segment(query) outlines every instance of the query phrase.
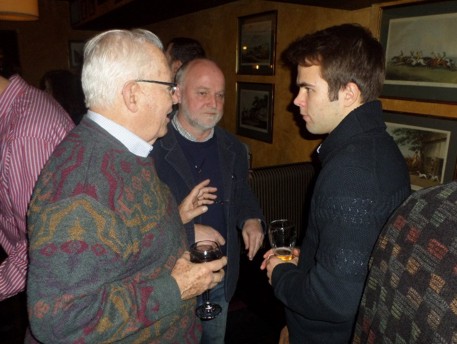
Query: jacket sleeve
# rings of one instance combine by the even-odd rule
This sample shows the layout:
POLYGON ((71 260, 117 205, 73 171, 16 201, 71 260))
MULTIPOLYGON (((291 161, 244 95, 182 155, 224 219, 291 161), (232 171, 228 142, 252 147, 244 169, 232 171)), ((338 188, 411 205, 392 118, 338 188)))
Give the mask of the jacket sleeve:
POLYGON ((234 174, 233 178, 234 180, 235 203, 237 207, 237 228, 242 229, 245 221, 249 219, 260 219, 262 222, 262 227, 265 228, 265 219, 259 203, 250 186, 249 181, 249 170, 247 153, 245 148, 240 144, 238 148, 234 174))

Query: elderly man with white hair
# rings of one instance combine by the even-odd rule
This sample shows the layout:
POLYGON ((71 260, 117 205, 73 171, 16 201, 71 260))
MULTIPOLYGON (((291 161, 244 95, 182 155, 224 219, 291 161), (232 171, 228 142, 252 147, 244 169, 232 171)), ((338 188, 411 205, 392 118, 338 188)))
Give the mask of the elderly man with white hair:
MULTIPOLYGON (((225 257, 208 263, 196 264, 190 262, 184 228, 177 205, 167 186, 158 179, 152 159, 148 158, 155 141, 167 132, 168 115, 172 108, 175 87, 160 40, 151 32, 144 30, 112 30, 97 35, 85 45, 82 83, 89 111, 87 115, 54 152, 40 177, 33 195, 28 218, 30 238, 30 266, 28 284, 28 306, 32 334, 40 341, 49 343, 198 343, 201 336, 201 323, 193 313, 196 306, 195 297, 220 282, 224 275, 225 257)), ((190 204, 200 208, 200 214, 206 210, 200 196, 208 189, 202 188, 192 191, 190 204)))

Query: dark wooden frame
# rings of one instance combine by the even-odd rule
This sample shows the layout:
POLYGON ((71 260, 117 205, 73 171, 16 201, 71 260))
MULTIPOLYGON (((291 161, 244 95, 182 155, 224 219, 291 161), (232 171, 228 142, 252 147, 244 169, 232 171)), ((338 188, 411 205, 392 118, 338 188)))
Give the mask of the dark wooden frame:
MULTIPOLYGON (((412 139, 399 145, 399 147, 405 157, 410 171, 412 189, 416 190, 422 188, 449 182, 454 179, 457 157, 457 121, 452 119, 438 118, 434 116, 426 116, 407 113, 403 113, 384 111, 384 118, 388 127, 388 132, 392 134, 394 127, 404 130, 411 130, 416 133, 416 140, 413 141, 417 143, 422 147, 427 147, 427 152, 421 150, 418 158, 415 157, 415 153, 411 150, 418 146, 415 143, 411 144, 412 139), (433 173, 433 161, 436 161, 435 167, 441 158, 443 158, 443 164, 440 170, 440 174, 433 173), (443 157, 435 156, 441 151, 443 157), (417 163, 419 157, 419 164, 414 164, 416 158, 417 163)), ((399 142, 399 135, 409 135, 404 132, 397 136, 392 135, 398 144, 399 142)))
POLYGON ((274 85, 267 83, 259 83, 237 82, 237 127, 236 125, 237 134, 269 143, 272 143, 273 135, 273 120, 274 98, 274 85))
POLYGON ((80 68, 83 62, 83 50, 85 42, 83 41, 70 41, 69 44, 69 63, 71 68, 80 68))
POLYGON ((386 79, 382 95, 384 97, 404 99, 416 99, 428 101, 449 102, 455 102, 457 91, 457 49, 454 43, 457 30, 457 1, 443 1, 441 2, 433 2, 409 4, 398 6, 381 8, 381 25, 380 40, 386 50, 386 79))
POLYGON ((277 11, 271 11, 258 14, 240 17, 238 19, 237 67, 237 74, 260 75, 274 75, 275 71, 276 29, 277 31, 277 11))

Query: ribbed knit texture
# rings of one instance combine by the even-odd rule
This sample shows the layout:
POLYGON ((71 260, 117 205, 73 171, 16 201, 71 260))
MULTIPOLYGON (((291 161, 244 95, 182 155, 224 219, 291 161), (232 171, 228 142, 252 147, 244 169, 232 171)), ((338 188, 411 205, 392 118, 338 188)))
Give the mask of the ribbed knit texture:
POLYGON ((367 273, 369 257, 382 227, 396 207, 410 194, 410 183, 405 161, 392 138, 386 133, 380 103, 376 101, 364 104, 349 114, 325 140, 320 148, 319 155, 322 165, 314 190, 309 215, 309 221, 301 249, 298 268, 291 264, 282 264, 273 271, 272 281, 275 294, 286 306, 286 318, 292 344, 315 343, 349 343, 367 273))
POLYGON ((170 274, 177 259, 187 247, 184 231, 175 202, 169 190, 158 178, 150 158, 141 158, 132 154, 112 136, 88 119, 84 120, 57 148, 42 173, 33 195, 28 218, 30 241, 30 266, 28 284, 28 306, 32 332, 40 341, 50 343, 199 343, 201 325, 194 315, 195 300, 181 301, 177 284, 170 274))
POLYGON ((393 215, 383 230, 373 253, 370 272, 365 289, 358 317, 353 343, 357 344, 366 343, 439 343, 443 344, 457 342, 457 232, 457 181, 448 184, 418 191, 413 194, 393 215))

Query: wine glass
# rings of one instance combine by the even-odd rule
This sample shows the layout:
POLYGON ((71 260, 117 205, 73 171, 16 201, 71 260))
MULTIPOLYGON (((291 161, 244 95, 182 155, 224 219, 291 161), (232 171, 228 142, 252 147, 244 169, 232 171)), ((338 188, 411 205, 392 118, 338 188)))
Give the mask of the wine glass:
MULTIPOLYGON (((190 258, 191 262, 196 263, 200 263, 209 262, 218 259, 220 259, 223 255, 217 242, 208 240, 204 240, 202 241, 198 241, 191 245, 190 250, 190 258)), ((213 303, 209 301, 209 290, 206 290, 202 296, 203 300, 203 304, 202 304, 196 308, 196 314, 200 319, 205 320, 209 320, 214 318, 219 315, 222 309, 220 305, 213 303)))
POLYGON ((270 244, 274 252, 275 256, 279 258, 284 261, 289 261, 293 259, 293 249, 295 245, 297 236, 296 230, 294 224, 290 221, 286 219, 282 219, 278 220, 273 220, 270 224, 268 233, 269 235, 270 244))

